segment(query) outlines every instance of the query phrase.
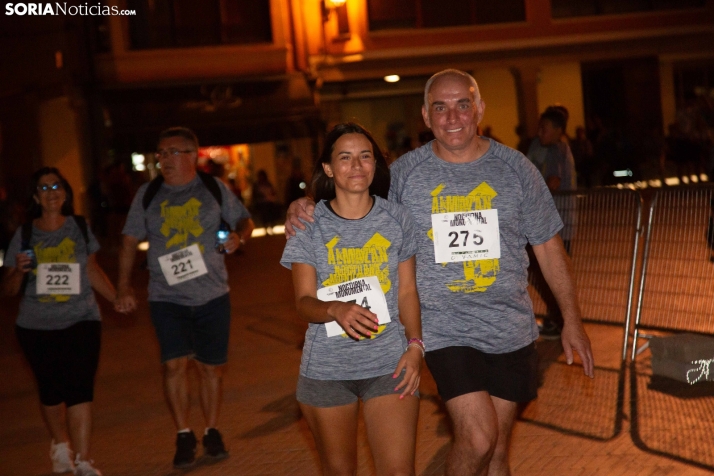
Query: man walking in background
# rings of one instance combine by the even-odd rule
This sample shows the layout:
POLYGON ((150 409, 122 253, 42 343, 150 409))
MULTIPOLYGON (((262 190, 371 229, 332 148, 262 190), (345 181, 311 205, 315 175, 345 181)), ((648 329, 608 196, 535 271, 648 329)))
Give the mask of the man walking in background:
POLYGON ((222 374, 227 355, 231 313, 224 254, 232 254, 250 237, 253 225, 247 210, 221 181, 209 175, 197 172, 198 140, 190 129, 175 127, 160 133, 157 154, 163 175, 141 187, 133 200, 123 232, 124 237, 119 259, 119 285, 115 309, 120 312, 130 312, 136 309, 136 302, 130 281, 137 245, 141 240, 148 239, 149 301, 151 317, 161 349, 161 358, 164 368, 164 388, 177 431, 174 466, 180 469, 194 464, 197 442, 194 434, 188 426, 189 398, 187 371, 189 360, 195 360, 200 379, 200 400, 206 425, 202 441, 206 457, 222 458, 228 455, 217 425, 222 394, 222 374))

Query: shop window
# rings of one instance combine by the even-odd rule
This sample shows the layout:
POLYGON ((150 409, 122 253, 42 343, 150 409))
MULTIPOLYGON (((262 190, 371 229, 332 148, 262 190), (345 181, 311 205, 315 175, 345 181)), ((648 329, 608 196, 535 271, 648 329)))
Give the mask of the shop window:
POLYGON ((707 0, 551 0, 552 12, 552 18, 561 18, 602 15, 608 15, 641 12, 658 11, 680 9, 700 8, 705 6, 707 0))
POLYGON ((272 37, 269 0, 257 0, 248 2, 241 0, 210 0, 199 2, 192 0, 127 0, 127 8, 135 10, 138 14, 129 18, 131 49, 144 49, 199 46, 231 44, 271 43, 272 37))
POLYGON ((525 21, 525 7, 524 0, 501 0, 497 2, 480 0, 439 0, 438 2, 429 0, 368 0, 369 27, 371 31, 394 29, 437 28, 525 21))

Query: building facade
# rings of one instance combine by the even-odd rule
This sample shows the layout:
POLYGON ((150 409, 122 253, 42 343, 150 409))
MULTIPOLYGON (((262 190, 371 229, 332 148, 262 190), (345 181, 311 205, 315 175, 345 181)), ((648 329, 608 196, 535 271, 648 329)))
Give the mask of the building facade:
MULTIPOLYGON (((637 138, 654 129, 663 133, 694 96, 711 96, 714 82, 714 0, 438 0, 111 0, 101 3, 128 14, 89 16, 74 15, 36 16, 3 13, 0 38, 3 60, 0 82, 0 183, 13 195, 21 195, 29 173, 40 165, 57 165, 68 174, 83 208, 90 183, 102 169, 116 161, 132 165, 132 155, 145 157, 149 167, 157 133, 167 126, 182 125, 195 129, 203 145, 226 148, 225 158, 237 167, 236 145, 246 145, 248 158, 242 163, 248 184, 256 170, 263 169, 280 190, 295 166, 308 176, 324 130, 336 121, 355 120, 371 129, 382 146, 396 156, 423 141, 426 133, 421 117, 423 85, 431 74, 445 68, 460 68, 475 75, 487 106, 483 126, 506 145, 517 146, 516 125, 529 137, 535 135, 539 114, 550 104, 561 103, 570 109, 569 134, 595 120, 637 138), (386 82, 384 77, 398 75, 398 82, 386 82)), ((641 153, 633 145, 632 156, 641 153)))

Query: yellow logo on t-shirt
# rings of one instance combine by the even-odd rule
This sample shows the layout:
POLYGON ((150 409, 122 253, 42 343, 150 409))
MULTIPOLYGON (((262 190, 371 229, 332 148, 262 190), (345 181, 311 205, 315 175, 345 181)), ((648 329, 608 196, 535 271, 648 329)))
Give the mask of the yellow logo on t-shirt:
POLYGON ((389 277, 389 259, 387 250, 392 243, 377 232, 360 248, 339 248, 335 245, 340 241, 340 237, 336 236, 325 245, 328 251, 328 264, 334 266, 334 270, 328 279, 323 282, 323 286, 335 285, 361 277, 375 276, 379 279, 382 290, 386 294, 392 286, 389 277))
MULTIPOLYGON (((432 191, 432 214, 463 212, 477 210, 492 209, 491 202, 497 193, 488 183, 483 182, 465 196, 441 194, 446 187, 445 183, 441 184, 432 191)), ((446 283, 446 287, 453 292, 471 293, 476 292, 483 292, 495 282, 500 268, 499 259, 485 259, 487 260, 467 261, 462 262, 464 274, 464 278, 446 283)), ((433 232, 430 228, 428 233, 429 238, 433 240, 433 232)))
MULTIPOLYGON (((166 249, 176 246, 184 248, 190 245, 189 240, 190 236, 198 237, 202 234, 204 230, 199 221, 199 213, 202 203, 194 197, 187 201, 184 205, 176 206, 168 206, 168 200, 161 203, 161 216, 164 220, 160 230, 164 236, 169 237, 173 231, 174 235, 170 237, 166 244, 166 249)), ((202 245, 198 243, 202 253, 204 250, 202 245)))
MULTIPOLYGON (((41 241, 34 246, 34 249, 38 264, 43 263, 73 263, 77 262, 75 251, 76 242, 66 236, 56 247, 43 247, 41 241)), ((65 302, 70 299, 70 295, 42 295, 37 298, 41 302, 65 302)), ((36 274, 37 270, 32 271, 36 274)))
MULTIPOLYGON (((377 232, 367 241, 363 247, 339 248, 335 245, 340 241, 340 237, 336 236, 325 245, 328 251, 328 263, 334 267, 334 271, 330 275, 322 284, 326 286, 334 285, 362 277, 376 276, 379 280, 382 291, 386 294, 391 288, 391 281, 389 277, 389 258, 387 250, 392 243, 377 232)), ((378 330, 371 333, 370 338, 374 338, 386 329, 386 324, 378 325, 378 330)), ((348 337, 346 333, 341 337, 348 337)), ((361 336, 360 340, 365 339, 361 336)))

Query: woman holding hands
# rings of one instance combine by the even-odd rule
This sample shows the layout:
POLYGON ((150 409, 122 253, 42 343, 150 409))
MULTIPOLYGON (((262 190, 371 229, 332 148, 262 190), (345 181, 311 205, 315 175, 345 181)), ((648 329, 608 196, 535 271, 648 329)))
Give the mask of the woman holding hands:
POLYGON ((287 242, 280 264, 292 269, 297 311, 308 323, 298 382, 297 399, 314 437, 325 475, 353 475, 357 468, 356 447, 359 400, 363 401, 365 425, 377 475, 414 475, 415 444, 419 405, 418 392, 424 347, 421 337, 420 309, 416 287, 415 256, 417 249, 414 222, 405 207, 386 201, 389 185, 389 171, 385 158, 368 131, 355 123, 338 124, 326 137, 324 150, 316 164, 312 180, 312 190, 316 203, 314 221, 287 242))
POLYGON ((14 295, 22 291, 23 295, 16 323, 16 336, 37 380, 43 419, 52 439, 50 455, 55 473, 73 472, 79 476, 102 476, 90 460, 91 408, 100 348, 100 314, 92 288, 113 303, 116 297, 115 289, 96 261, 95 253, 100 247, 83 218, 74 215, 73 194, 69 184, 56 168, 44 167, 33 174, 28 222, 17 230, 9 246, 2 285, 6 294, 14 295))

